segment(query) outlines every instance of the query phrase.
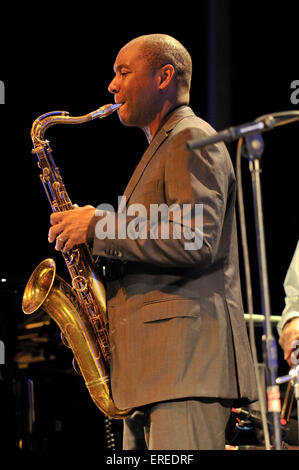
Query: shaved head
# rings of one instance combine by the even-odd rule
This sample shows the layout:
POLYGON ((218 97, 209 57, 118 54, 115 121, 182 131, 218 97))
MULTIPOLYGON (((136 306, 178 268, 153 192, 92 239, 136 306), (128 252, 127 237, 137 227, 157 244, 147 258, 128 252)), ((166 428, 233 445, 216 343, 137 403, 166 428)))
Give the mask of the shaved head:
POLYGON ((125 47, 137 43, 140 47, 140 51, 143 57, 148 63, 153 70, 156 70, 167 64, 173 65, 175 72, 175 78, 178 88, 182 88, 189 92, 191 84, 192 70, 192 62, 190 54, 180 42, 171 36, 164 34, 151 34, 138 37, 129 42, 125 47))

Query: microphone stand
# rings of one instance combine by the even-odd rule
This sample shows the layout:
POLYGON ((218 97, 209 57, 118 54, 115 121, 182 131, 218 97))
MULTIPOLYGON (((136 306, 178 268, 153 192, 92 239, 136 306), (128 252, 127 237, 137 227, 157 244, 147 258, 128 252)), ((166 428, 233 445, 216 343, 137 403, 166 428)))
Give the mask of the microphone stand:
POLYGON ((299 438, 299 363, 297 366, 291 369, 290 370, 288 375, 282 376, 277 378, 276 381, 277 384, 282 384, 289 381, 294 388, 294 394, 296 399, 297 405, 297 424, 298 440, 299 438))
POLYGON ((261 288, 261 302, 262 314, 264 318, 263 328, 264 332, 263 338, 265 349, 265 358, 266 366, 268 371, 267 384, 268 411, 272 414, 274 441, 274 447, 277 451, 282 449, 281 437, 280 416, 281 407, 280 402, 280 391, 276 381, 278 366, 278 358, 276 342, 272 332, 270 300, 268 283, 265 242, 262 201, 262 197, 260 179, 260 161, 264 147, 264 143, 261 135, 258 134, 245 137, 247 149, 247 157, 249 161, 249 169, 251 173, 255 221, 260 284, 261 288))
POLYGON ((280 420, 280 415, 281 407, 279 386, 276 381, 277 379, 278 359, 276 342, 272 332, 269 289, 268 284, 264 229, 260 175, 260 162, 264 147, 264 143, 260 133, 270 130, 277 126, 299 120, 299 111, 292 111, 288 112, 281 112, 270 115, 261 116, 253 122, 230 128, 203 139, 195 139, 187 142, 187 149, 193 149, 213 144, 220 141, 232 141, 244 137, 246 142, 247 150, 247 157, 249 161, 249 167, 251 174, 253 197, 258 258, 262 313, 264 316, 264 332, 263 339, 265 347, 265 365, 268 372, 267 396, 268 410, 272 416, 274 441, 274 447, 277 451, 282 449, 280 420))

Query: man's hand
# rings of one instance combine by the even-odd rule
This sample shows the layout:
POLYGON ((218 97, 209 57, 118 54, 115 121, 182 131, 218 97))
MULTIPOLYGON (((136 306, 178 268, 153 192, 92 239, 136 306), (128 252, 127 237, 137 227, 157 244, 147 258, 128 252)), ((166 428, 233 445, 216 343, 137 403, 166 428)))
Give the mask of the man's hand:
POLYGON ((292 354, 296 345, 296 339, 299 344, 299 318, 294 318, 287 323, 284 327, 282 333, 280 337, 279 342, 284 352, 284 358, 288 363, 291 367, 295 365, 293 359, 292 354))
POLYGON ((87 232, 89 224, 96 210, 93 206, 88 205, 83 207, 77 207, 72 210, 52 213, 50 217, 50 222, 52 226, 49 231, 48 238, 49 242, 53 242, 56 238, 55 250, 66 252, 70 250, 75 246, 86 242, 87 232))

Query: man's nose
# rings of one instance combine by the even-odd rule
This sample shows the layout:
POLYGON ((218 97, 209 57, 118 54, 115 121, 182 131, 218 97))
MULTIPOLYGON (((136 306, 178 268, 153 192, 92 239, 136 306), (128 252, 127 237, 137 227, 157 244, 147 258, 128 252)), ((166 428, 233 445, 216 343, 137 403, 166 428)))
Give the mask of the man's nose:
POLYGON ((113 94, 115 94, 119 91, 119 87, 117 83, 116 77, 114 77, 112 81, 110 83, 108 87, 108 91, 113 94))

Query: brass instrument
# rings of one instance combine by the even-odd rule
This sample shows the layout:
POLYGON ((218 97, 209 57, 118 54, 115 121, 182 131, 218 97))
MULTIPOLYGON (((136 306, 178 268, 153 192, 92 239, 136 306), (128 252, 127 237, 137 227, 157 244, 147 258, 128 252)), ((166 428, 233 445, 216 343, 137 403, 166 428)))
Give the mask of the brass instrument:
MULTIPOLYGON (((39 264, 32 274, 26 286, 23 297, 22 307, 24 313, 29 315, 41 309, 47 313, 57 324, 61 331, 63 339, 72 350, 75 360, 84 379, 91 397, 100 410, 110 418, 120 419, 130 415, 130 410, 119 410, 115 405, 111 396, 109 371, 110 351, 106 305, 106 294, 103 277, 100 276, 87 244, 82 244, 63 254, 72 282, 72 287, 56 274, 56 266, 54 260, 48 258, 39 264)), ((35 148, 31 151, 37 155, 39 167, 42 171, 40 177, 50 203, 53 212, 72 210, 73 206, 64 185, 58 169, 53 160, 49 143, 44 137, 45 131, 51 126, 58 124, 79 124, 97 118, 102 118, 107 116, 118 109, 122 105, 117 104, 104 106, 95 111, 83 116, 71 117, 67 112, 57 111, 46 113, 35 120, 32 126, 31 137, 35 148)))

